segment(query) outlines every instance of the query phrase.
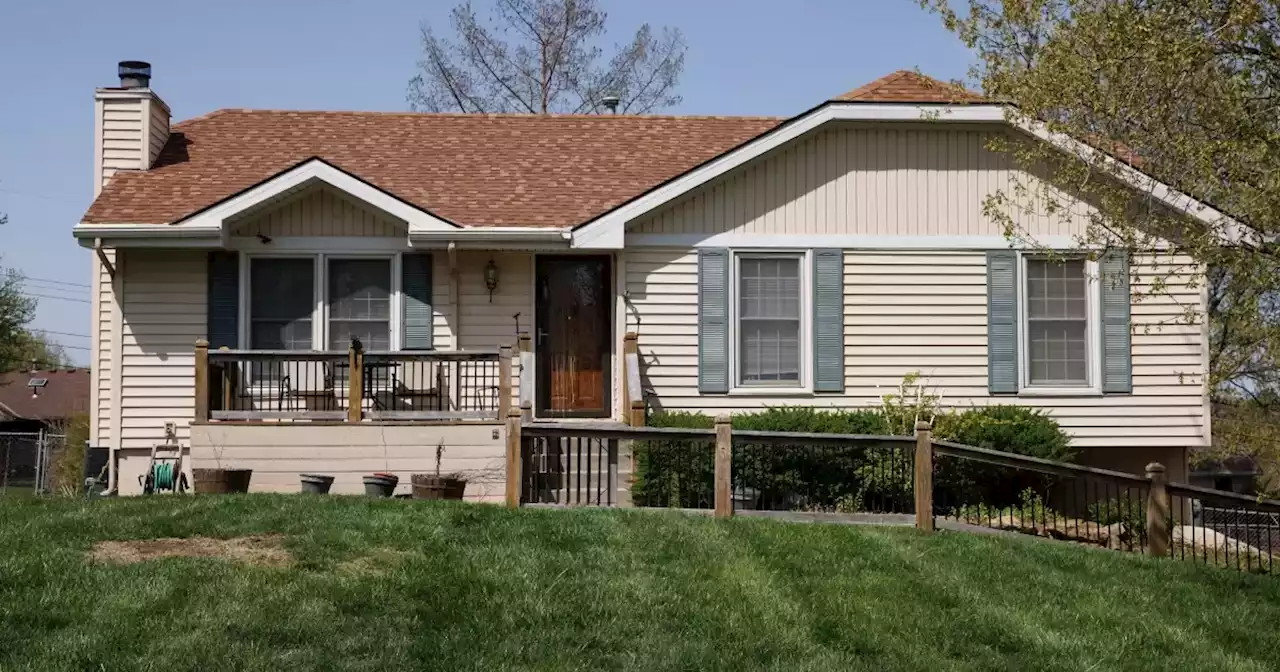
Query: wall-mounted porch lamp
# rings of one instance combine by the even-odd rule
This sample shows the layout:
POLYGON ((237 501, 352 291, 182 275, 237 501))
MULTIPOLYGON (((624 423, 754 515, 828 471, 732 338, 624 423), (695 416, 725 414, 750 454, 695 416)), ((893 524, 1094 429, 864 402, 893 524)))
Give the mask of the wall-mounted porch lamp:
POLYGON ((484 282, 489 294, 489 301, 492 303, 493 294, 498 286, 499 278, 498 268, 493 259, 490 259, 484 269, 484 282))

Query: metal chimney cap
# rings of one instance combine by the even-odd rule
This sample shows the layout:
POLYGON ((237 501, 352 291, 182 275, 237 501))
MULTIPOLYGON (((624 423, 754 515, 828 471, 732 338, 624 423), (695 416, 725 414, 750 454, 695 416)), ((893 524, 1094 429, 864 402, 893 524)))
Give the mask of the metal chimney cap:
POLYGON ((620 98, 615 95, 605 95, 600 99, 599 104, 608 109, 615 114, 617 113, 617 109, 620 103, 620 98))
POLYGON ((118 62, 118 73, 120 80, 120 87, 125 88, 148 88, 151 77, 151 64, 145 61, 129 60, 118 62))

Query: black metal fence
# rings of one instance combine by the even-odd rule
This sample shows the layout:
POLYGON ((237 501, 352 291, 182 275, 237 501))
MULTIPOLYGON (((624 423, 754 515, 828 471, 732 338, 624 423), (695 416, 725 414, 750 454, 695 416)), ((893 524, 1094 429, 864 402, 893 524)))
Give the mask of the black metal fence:
POLYGON ((1147 502, 1151 481, 1141 476, 984 449, 945 441, 934 441, 933 496, 935 518, 944 522, 1023 533, 1145 553, 1147 502))
POLYGON ((914 512, 913 489, 914 441, 913 437, 804 434, 784 432, 741 431, 733 433, 732 456, 733 505, 736 510, 800 511, 826 513, 910 513, 914 512))
POLYGON ((536 504, 612 506, 618 503, 619 483, 619 440, 606 435, 570 435, 551 427, 540 428, 534 426, 523 429, 521 439, 521 503, 536 504))
POLYGON ((1253 572, 1273 573, 1276 556, 1280 551, 1280 503, 1212 489, 1180 484, 1168 484, 1171 503, 1171 554, 1174 558, 1253 572))
POLYGON ((360 400, 360 418, 421 420, 499 419, 503 390, 499 351, 364 352, 346 351, 262 351, 225 349, 208 351, 208 382, 209 416, 211 420, 258 420, 271 419, 340 420, 349 418, 353 397, 360 400), (360 368, 360 395, 351 394, 352 366, 360 368))

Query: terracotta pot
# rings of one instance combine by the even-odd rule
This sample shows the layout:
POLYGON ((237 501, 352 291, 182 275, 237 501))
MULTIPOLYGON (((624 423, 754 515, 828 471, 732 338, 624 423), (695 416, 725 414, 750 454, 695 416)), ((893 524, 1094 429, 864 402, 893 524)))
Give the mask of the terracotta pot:
POLYGON ((199 494, 215 494, 244 493, 248 492, 252 471, 248 469, 192 469, 193 490, 199 494))
POLYGON ((466 480, 450 476, 437 476, 433 474, 414 474, 411 478, 413 499, 448 500, 462 500, 465 494, 466 480))

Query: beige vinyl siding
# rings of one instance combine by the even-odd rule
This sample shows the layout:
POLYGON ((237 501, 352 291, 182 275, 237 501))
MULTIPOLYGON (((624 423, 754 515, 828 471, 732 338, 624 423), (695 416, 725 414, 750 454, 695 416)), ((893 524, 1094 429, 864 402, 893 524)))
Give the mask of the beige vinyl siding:
POLYGON ((176 422, 180 442, 187 443, 189 425, 194 415, 194 342, 206 336, 206 254, 200 251, 154 250, 131 250, 124 256, 123 341, 121 381, 121 449, 143 450, 163 441, 165 422, 176 422))
POLYGON ((235 236, 299 237, 303 236, 352 237, 393 237, 406 235, 406 224, 369 206, 361 204, 327 187, 314 187, 264 208, 231 224, 235 236))
MULTIPOLYGON (((96 253, 91 255, 92 282, 91 309, 91 334, 95 335, 91 347, 91 358, 92 380, 90 410, 90 440, 97 445, 107 446, 112 438, 111 427, 111 386, 113 367, 113 352, 118 346, 113 328, 114 298, 112 279, 106 266, 102 264, 96 253)), ((108 259, 114 261, 116 255, 113 249, 104 251, 108 259)))
MULTIPOLYGON (((986 270, 983 252, 896 252, 846 251, 844 263, 845 323, 845 393, 798 397, 699 395, 697 387, 697 257, 693 250, 649 248, 627 250, 627 285, 633 310, 627 317, 628 329, 638 329, 645 379, 662 408, 711 412, 757 409, 777 404, 862 408, 874 406, 910 372, 920 371, 949 407, 960 408, 991 403, 1012 403, 1048 409, 1080 446, 1184 446, 1205 444, 1202 327, 1179 324, 1184 305, 1199 305, 1200 290, 1187 284, 1185 275, 1169 287, 1170 296, 1150 296, 1133 304, 1133 394, 1087 397, 992 396, 987 393, 986 270)), ((1139 294, 1149 287, 1152 265, 1132 268, 1139 294)))
POLYGON ((143 140, 144 126, 142 99, 124 99, 108 98, 103 101, 102 115, 101 178, 104 184, 117 170, 137 170, 141 168, 145 158, 142 153, 144 144, 143 140))
POLYGON ((362 477, 375 472, 393 472, 401 478, 396 493, 409 494, 412 473, 436 473, 435 447, 444 445, 440 468, 442 473, 457 473, 467 480, 466 499, 476 501, 501 501, 505 493, 505 429, 501 424, 447 426, 429 425, 231 424, 212 423, 192 427, 191 458, 193 469, 232 465, 253 470, 250 489, 256 492, 298 492, 300 473, 319 473, 335 476, 332 494, 358 494, 363 492, 362 477))
MULTIPOLYGON (((1012 169, 1006 155, 988 150, 987 145, 1001 130, 976 126, 958 130, 943 130, 925 125, 900 125, 896 127, 838 126, 813 133, 703 188, 628 227, 629 234, 837 234, 881 236, 1003 235, 1000 225, 982 214, 985 199, 999 190, 1014 199, 1019 183, 1030 191, 1022 206, 1006 210, 1031 236, 1082 234, 1091 208, 1082 202, 1054 215, 1047 214, 1039 177, 1012 169)), ((1061 203, 1073 202, 1063 194, 1050 190, 1061 203)))
POLYGON ((169 135, 169 112, 164 104, 153 98, 148 105, 150 109, 151 117, 149 128, 149 150, 148 167, 152 166, 168 139, 169 135))

